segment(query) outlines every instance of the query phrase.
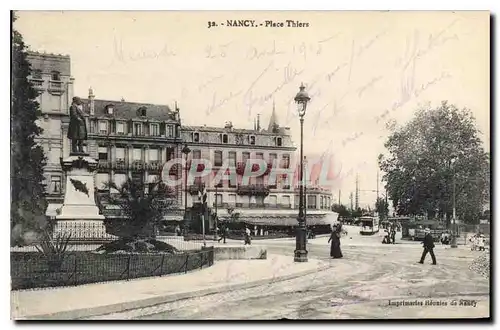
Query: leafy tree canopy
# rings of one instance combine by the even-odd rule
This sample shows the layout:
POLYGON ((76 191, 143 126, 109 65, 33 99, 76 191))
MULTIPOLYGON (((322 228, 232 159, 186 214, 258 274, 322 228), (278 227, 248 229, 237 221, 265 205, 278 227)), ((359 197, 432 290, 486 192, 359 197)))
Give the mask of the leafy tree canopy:
POLYGON ((384 178, 389 196, 399 215, 422 215, 426 213, 431 217, 445 217, 450 220, 453 207, 453 178, 455 177, 455 189, 457 218, 470 222, 475 222, 482 210, 483 204, 489 199, 490 175, 489 155, 484 151, 475 122, 470 110, 458 108, 444 101, 438 108, 422 108, 417 111, 415 116, 409 123, 393 132, 385 143, 389 156, 379 159, 380 169, 385 172, 384 178))

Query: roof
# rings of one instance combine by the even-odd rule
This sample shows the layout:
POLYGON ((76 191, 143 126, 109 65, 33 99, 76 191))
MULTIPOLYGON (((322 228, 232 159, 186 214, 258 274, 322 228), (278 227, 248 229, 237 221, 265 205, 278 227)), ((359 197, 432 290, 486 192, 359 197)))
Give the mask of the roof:
POLYGON ((221 127, 199 126, 182 126, 182 131, 188 131, 211 132, 228 132, 245 134, 262 135, 269 135, 274 136, 278 134, 281 135, 289 135, 283 132, 278 133, 274 133, 263 130, 260 131, 252 129, 245 129, 231 128, 221 127))
MULTIPOLYGON (((147 109, 146 118, 150 118, 162 121, 175 120, 174 111, 171 110, 169 106, 145 103, 118 101, 108 100, 94 99, 94 112, 96 117, 107 115, 106 110, 106 106, 112 104, 113 106, 113 117, 116 118, 129 120, 134 118, 138 118, 137 111, 139 108, 144 107, 147 109)), ((89 99, 81 99, 86 105, 88 112, 89 103, 89 99)))

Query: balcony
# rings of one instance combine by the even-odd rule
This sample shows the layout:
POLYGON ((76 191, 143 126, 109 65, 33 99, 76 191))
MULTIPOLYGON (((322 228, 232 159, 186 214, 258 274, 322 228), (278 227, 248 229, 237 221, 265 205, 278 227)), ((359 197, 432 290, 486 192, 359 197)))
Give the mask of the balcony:
POLYGON ((150 161, 147 165, 148 170, 155 171, 160 171, 162 167, 162 163, 161 165, 160 161, 150 161))
POLYGON ((121 170, 125 170, 127 167, 127 165, 125 161, 123 160, 118 160, 114 162, 112 166, 114 168, 112 169, 121 170))
POLYGON ((98 163, 98 169, 110 169, 111 167, 111 162, 107 160, 99 160, 98 163))
POLYGON ((42 79, 38 79, 34 78, 30 80, 33 85, 34 88, 38 90, 42 90, 44 87, 44 80, 42 79))
POLYGON ((48 91, 54 94, 62 94, 64 91, 64 86, 62 81, 49 81, 48 91))
POLYGON ((132 164, 131 169, 135 171, 140 171, 145 169, 144 163, 142 161, 138 161, 136 160, 132 162, 132 164))
POLYGON ((264 196, 264 197, 269 195, 270 190, 268 186, 261 184, 263 185, 238 185, 237 189, 237 193, 238 195, 259 196, 264 196))
POLYGON ((198 192, 203 190, 204 186, 204 184, 200 183, 196 183, 198 184, 195 184, 188 186, 188 193, 191 195, 198 195, 198 192))

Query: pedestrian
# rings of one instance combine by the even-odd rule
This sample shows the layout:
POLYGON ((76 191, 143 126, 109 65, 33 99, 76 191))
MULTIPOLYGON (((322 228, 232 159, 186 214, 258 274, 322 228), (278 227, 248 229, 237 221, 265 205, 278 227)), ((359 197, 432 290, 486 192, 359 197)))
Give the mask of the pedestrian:
POLYGON ((384 235, 382 243, 384 244, 388 244, 390 243, 389 234, 388 230, 386 229, 384 229, 383 235, 384 235))
POLYGON ((224 221, 223 223, 222 221, 221 225, 220 236, 218 240, 219 244, 223 239, 223 243, 226 244, 226 240, 227 230, 228 229, 224 221))
POLYGON ((395 243, 396 230, 394 226, 392 226, 391 229, 391 238, 392 244, 396 244, 395 243))
POLYGON ((331 234, 328 243, 332 242, 331 243, 330 257, 335 258, 342 258, 343 256, 340 247, 340 239, 341 235, 340 230, 341 230, 340 226, 334 225, 333 225, 331 234))
POLYGON ((175 228, 175 232, 177 236, 181 236, 181 230, 179 225, 178 224, 175 228))
POLYGON ((250 230, 246 225, 245 229, 244 240, 245 244, 243 245, 251 245, 251 232, 250 230))
POLYGON ((428 252, 431 256, 433 265, 436 265, 436 258, 433 250, 435 246, 434 244, 434 240, 431 234, 431 232, 429 228, 425 228, 424 233, 426 234, 422 243, 424 248, 421 258, 419 262, 421 264, 423 264, 426 256, 428 252))
POLYGON ((477 240, 477 247, 479 251, 484 251, 485 249, 485 236, 482 234, 480 234, 478 239, 477 240))

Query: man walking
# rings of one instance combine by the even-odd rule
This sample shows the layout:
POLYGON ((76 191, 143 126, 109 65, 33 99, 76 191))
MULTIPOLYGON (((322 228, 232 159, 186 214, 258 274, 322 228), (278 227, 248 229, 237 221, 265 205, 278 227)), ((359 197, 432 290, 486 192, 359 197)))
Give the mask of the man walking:
POLYGON ((433 250, 434 246, 435 247, 433 238, 428 227, 424 230, 425 234, 424 241, 422 242, 423 244, 424 250, 422 254, 421 258, 419 262, 421 264, 423 264, 426 256, 428 252, 430 254, 432 259, 433 265, 436 265, 436 259, 433 250))
POLYGON ((220 243, 221 240, 223 240, 223 243, 226 244, 226 240, 227 230, 228 229, 224 221, 223 223, 222 221, 221 225, 220 238, 219 236, 218 242, 220 243))

